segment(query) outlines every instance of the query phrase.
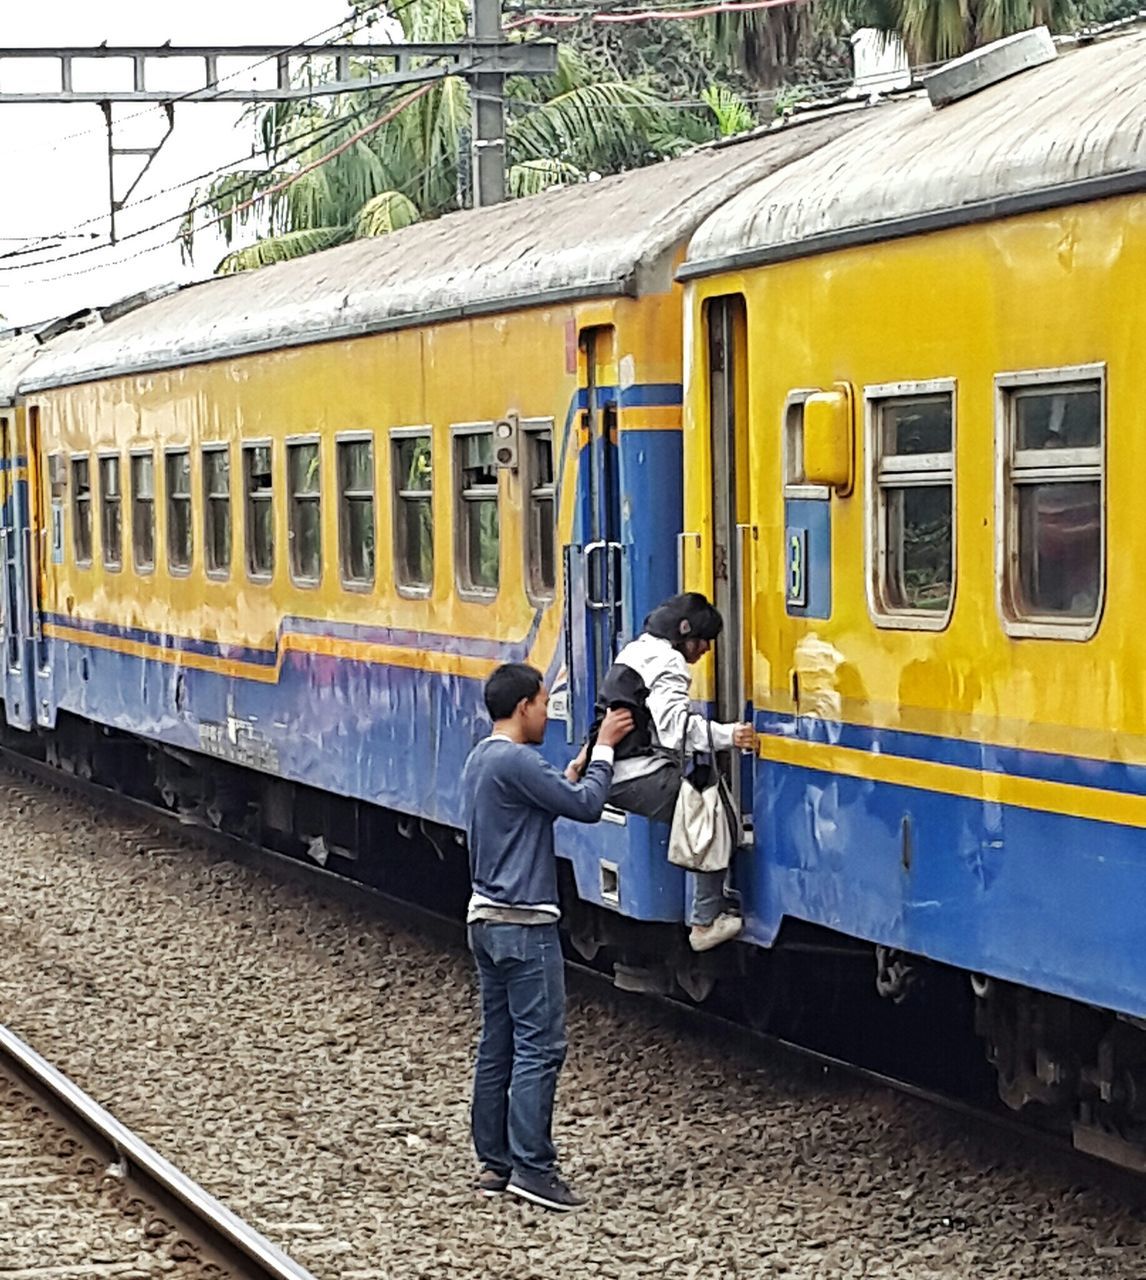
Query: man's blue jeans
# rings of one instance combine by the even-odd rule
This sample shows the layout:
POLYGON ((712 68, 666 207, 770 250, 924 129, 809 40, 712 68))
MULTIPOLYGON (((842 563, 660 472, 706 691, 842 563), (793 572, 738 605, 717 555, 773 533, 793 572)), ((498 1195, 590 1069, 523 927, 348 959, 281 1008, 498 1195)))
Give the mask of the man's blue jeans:
POLYGON ((472 1131, 475 1148, 481 1165, 506 1175, 518 1168, 534 1174, 549 1174, 557 1163, 551 1132, 557 1078, 566 1054, 564 971, 557 924, 527 925, 479 922, 469 926, 469 940, 479 975, 482 1009, 482 1031, 477 1055, 472 1108, 472 1131))

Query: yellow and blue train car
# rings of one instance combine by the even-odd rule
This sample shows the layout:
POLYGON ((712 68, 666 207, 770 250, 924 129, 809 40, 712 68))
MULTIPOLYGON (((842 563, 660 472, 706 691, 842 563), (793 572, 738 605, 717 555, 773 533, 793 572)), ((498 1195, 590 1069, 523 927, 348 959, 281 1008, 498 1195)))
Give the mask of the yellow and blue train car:
POLYGON ((1044 58, 1041 66, 936 107, 926 96, 879 107, 861 129, 745 189, 698 228, 688 252, 684 554, 690 583, 713 592, 738 625, 709 675, 708 695, 731 714, 748 704, 762 736, 743 783, 757 844, 737 865, 752 940, 770 947, 787 919, 807 922, 876 944, 881 981, 894 996, 917 956, 975 973, 978 1015, 1007 1098, 1076 1106, 1082 1143, 1103 1146, 1098 1116, 1139 1128, 1146 1117, 1138 1081, 1146 1013, 1146 611, 1138 578, 1146 379, 1146 34, 1141 31, 1044 58))
MULTIPOLYGON (((18 382, 39 481, 32 575, 38 633, 33 671, 35 723, 73 767, 147 772, 130 743, 158 751, 159 787, 169 802, 229 825, 248 802, 234 769, 263 775, 262 822, 335 846, 319 796, 336 796, 454 831, 462 821, 458 782, 466 754, 486 729, 481 682, 500 661, 532 661, 555 686, 549 750, 558 761, 574 754, 588 727, 598 676, 652 606, 677 587, 672 540, 681 523, 681 286, 673 279, 692 229, 745 183, 855 127, 856 112, 533 200, 451 217, 255 273, 213 281, 146 302, 37 355, 18 382)), ((664 831, 620 815, 598 829, 562 832, 581 899, 641 920, 680 920, 683 877, 664 860, 664 831)))

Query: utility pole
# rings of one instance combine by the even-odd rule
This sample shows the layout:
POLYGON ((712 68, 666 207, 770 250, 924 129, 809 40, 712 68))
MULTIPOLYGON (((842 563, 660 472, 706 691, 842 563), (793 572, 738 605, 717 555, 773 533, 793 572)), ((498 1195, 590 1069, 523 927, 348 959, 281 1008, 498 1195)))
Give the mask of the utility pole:
POLYGON ((493 204, 505 199, 505 125, 504 86, 507 75, 551 75, 556 68, 556 44, 506 41, 501 24, 501 0, 473 0, 472 29, 466 41, 422 43, 296 45, 288 48, 264 45, 212 46, 0 48, 0 104, 83 103, 100 105, 106 121, 111 243, 117 240, 116 216, 174 128, 174 106, 204 102, 273 102, 416 83, 454 74, 467 80, 473 97, 473 182, 475 207, 493 204), (168 131, 151 147, 117 147, 111 106, 118 103, 154 103, 164 107, 168 131), (154 61, 189 58, 202 66, 201 84, 183 93, 149 88, 147 75, 154 61), (54 87, 16 91, 5 87, 5 63, 29 59, 56 62, 59 77, 54 87), (266 87, 229 88, 219 70, 220 60, 275 64, 275 84, 266 87), (311 58, 334 62, 335 79, 298 84, 294 69, 311 58), (145 160, 127 192, 117 196, 116 159, 131 156, 145 160), (89 70, 92 63, 107 68, 107 83, 100 88, 75 89, 75 67, 89 70), (131 65, 131 87, 112 84, 124 63, 131 65))
MULTIPOLYGON (((476 71, 471 81, 473 128, 472 154, 473 204, 476 208, 503 202, 506 196, 506 180, 504 71, 476 71)), ((484 43, 494 48, 502 41, 501 0, 472 0, 472 37, 479 49, 484 43)))

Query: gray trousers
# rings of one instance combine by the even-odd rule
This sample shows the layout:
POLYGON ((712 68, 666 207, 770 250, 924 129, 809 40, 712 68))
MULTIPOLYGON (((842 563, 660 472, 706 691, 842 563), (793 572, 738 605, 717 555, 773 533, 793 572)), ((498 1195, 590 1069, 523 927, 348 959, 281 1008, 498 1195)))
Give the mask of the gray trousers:
MULTIPOLYGON (((676 761, 666 760, 656 769, 640 776, 613 782, 607 801, 617 808, 658 822, 671 823, 680 786, 680 766, 676 761)), ((724 887, 727 873, 723 871, 711 872, 685 872, 692 885, 691 904, 687 918, 688 925, 707 925, 712 923, 725 907, 724 887)))

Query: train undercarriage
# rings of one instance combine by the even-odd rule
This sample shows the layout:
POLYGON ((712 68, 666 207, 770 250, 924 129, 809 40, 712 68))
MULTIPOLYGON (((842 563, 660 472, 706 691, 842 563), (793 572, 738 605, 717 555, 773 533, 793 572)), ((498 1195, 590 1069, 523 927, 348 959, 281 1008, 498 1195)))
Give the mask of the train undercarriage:
MULTIPOLYGON (((684 928, 633 921, 578 899, 563 863, 563 924, 571 954, 607 973, 621 989, 706 1002, 762 1031, 889 1072, 918 1071, 933 1085, 994 1091, 1006 1107, 1071 1138, 1076 1148, 1107 1162, 1146 1174, 1146 1022, 983 975, 971 974, 790 920, 771 950, 735 945, 697 956, 688 949, 684 928)), ((222 832, 315 864, 457 918, 465 911, 468 879, 461 831, 273 777, 198 753, 177 750, 63 715, 55 732, 30 734, 4 729, 3 746, 69 774, 162 807, 189 825, 222 832)))

